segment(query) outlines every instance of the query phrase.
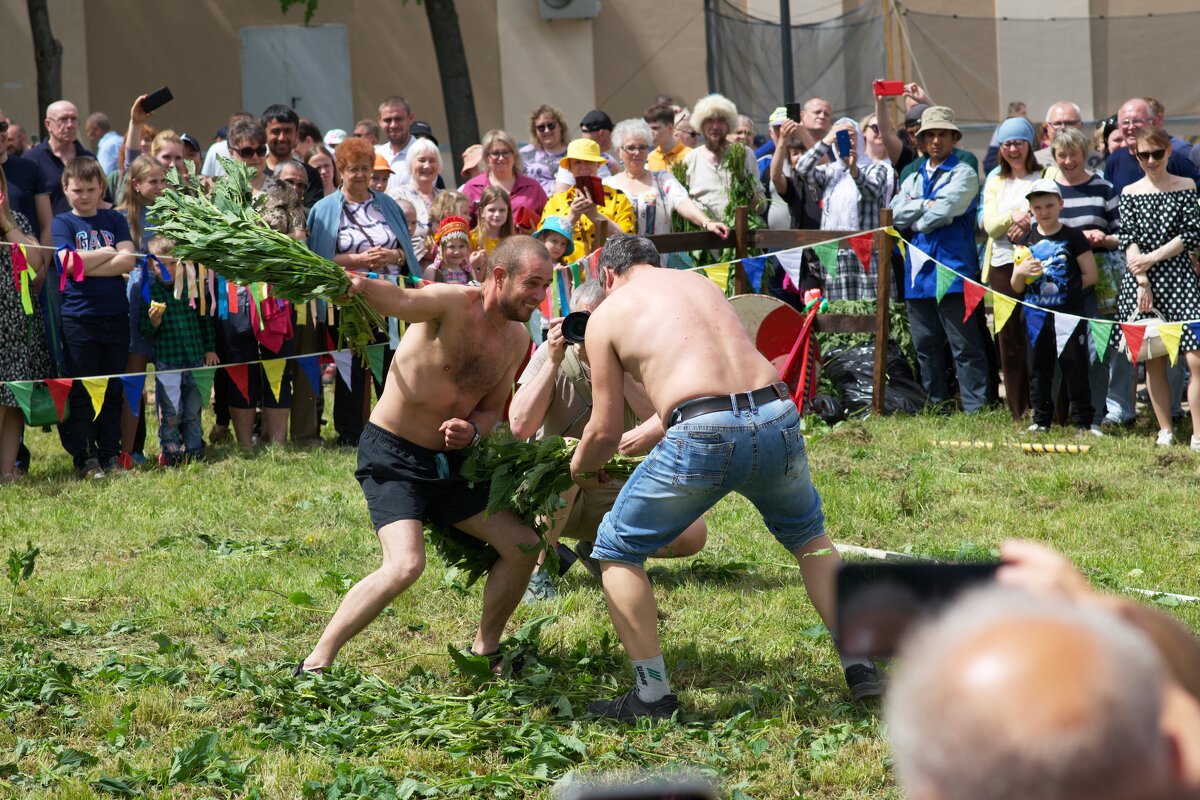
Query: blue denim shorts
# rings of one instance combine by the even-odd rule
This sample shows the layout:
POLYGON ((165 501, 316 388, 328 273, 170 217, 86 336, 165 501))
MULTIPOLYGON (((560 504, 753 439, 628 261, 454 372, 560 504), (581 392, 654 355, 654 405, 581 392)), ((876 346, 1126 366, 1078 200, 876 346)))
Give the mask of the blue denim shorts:
POLYGON ((824 534, 824 517, 819 495, 812 483, 798 411, 791 399, 780 399, 739 411, 727 410, 702 415, 672 426, 623 487, 613 507, 601 523, 592 556, 598 560, 643 565, 645 558, 678 537, 689 525, 729 493, 737 492, 754 504, 771 533, 791 553, 797 552, 813 539, 824 534))

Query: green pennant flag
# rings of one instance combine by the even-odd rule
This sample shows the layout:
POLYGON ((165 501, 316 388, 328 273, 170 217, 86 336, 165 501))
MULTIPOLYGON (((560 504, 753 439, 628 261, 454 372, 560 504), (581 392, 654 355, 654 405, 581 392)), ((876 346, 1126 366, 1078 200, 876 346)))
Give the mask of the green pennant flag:
POLYGON ((813 244, 812 249, 816 254, 820 262, 830 278, 836 278, 837 274, 837 260, 839 247, 836 241, 832 241, 814 245, 813 244))
POLYGON ((196 386, 201 401, 202 407, 207 408, 210 400, 216 367, 205 367, 191 370, 190 373, 196 386))
POLYGON ((940 304, 950 286, 959 276, 955 271, 936 262, 936 299, 940 304))
POLYGON ((367 346, 367 353, 371 371, 377 383, 384 383, 384 343, 367 346))
POLYGON ((30 419, 31 409, 31 398, 34 386, 34 382, 30 381, 14 381, 6 384, 14 396, 26 419, 30 419))
POLYGON ((1092 339, 1098 361, 1102 362, 1109 346, 1113 323, 1095 319, 1088 319, 1088 326, 1092 339))
POLYGON ((573 288, 577 288, 585 282, 586 278, 582 262, 577 261, 571 265, 572 278, 573 282, 573 288))

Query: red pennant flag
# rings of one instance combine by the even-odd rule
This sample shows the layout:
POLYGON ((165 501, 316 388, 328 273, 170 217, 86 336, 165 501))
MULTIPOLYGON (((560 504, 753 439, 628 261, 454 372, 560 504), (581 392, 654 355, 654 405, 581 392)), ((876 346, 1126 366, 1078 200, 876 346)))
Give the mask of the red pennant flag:
POLYGON ((873 244, 871 234, 862 234, 858 236, 850 237, 848 241, 850 246, 862 264, 865 272, 869 272, 869 267, 873 244))
POLYGON ((987 292, 986 287, 974 283, 970 281, 964 280, 963 283, 965 308, 964 323, 972 314, 987 292))
POLYGON ((228 376, 238 389, 244 399, 248 402, 250 401, 248 389, 248 366, 244 364, 228 366, 224 368, 228 376))
POLYGON ((238 313, 239 305, 239 301, 237 289, 237 285, 231 281, 227 283, 227 300, 229 313, 234 314, 238 313))
POLYGON ((333 351, 337 349, 328 328, 325 328, 325 334, 327 346, 327 351, 333 351))
POLYGON ((1136 365, 1138 357, 1146 330, 1146 326, 1139 324, 1131 324, 1121 323, 1120 326, 1124 334, 1132 362, 1136 365))
POLYGON ((73 379, 47 379, 45 383, 55 406, 60 422, 63 420, 67 399, 73 384, 73 379))
POLYGON ((600 248, 596 248, 587 258, 587 262, 589 277, 593 279, 598 279, 598 274, 599 264, 600 248))

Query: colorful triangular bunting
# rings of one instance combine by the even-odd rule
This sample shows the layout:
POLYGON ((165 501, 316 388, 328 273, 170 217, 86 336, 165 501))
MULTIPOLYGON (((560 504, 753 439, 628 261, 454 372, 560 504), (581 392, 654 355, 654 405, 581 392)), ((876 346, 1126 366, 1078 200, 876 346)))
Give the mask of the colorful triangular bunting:
POLYGON ((279 402, 283 378, 287 362, 287 358, 281 358, 277 359, 267 359, 262 362, 262 368, 264 372, 273 397, 279 402))
POLYGON ((936 281, 935 292, 937 301, 940 303, 950 287, 959 276, 957 272, 939 263, 935 262, 935 277, 936 281))
POLYGON ((163 393, 175 416, 181 414, 182 381, 183 373, 174 371, 155 372, 158 390, 163 393))
POLYGON ((297 357, 294 359, 297 366, 300 371, 305 377, 310 385, 314 394, 320 396, 322 392, 321 383, 321 373, 318 355, 306 355, 297 357))
POLYGON ((190 371, 191 376, 199 396, 202 407, 207 407, 212 391, 216 367, 205 367, 194 369, 190 371))
POLYGON ((384 344, 375 344, 367 347, 367 355, 371 371, 377 383, 384 383, 384 344))
POLYGON ((1054 319, 1054 327, 1056 343, 1056 352, 1061 356, 1065 348, 1076 331, 1079 328, 1080 318, 1073 315, 1057 313, 1052 315, 1054 319))
POLYGON ((966 322, 972 314, 986 294, 987 290, 983 285, 970 281, 964 280, 963 285, 964 301, 965 311, 963 321, 966 322))
POLYGON ((124 375, 121 378, 125 400, 130 411, 136 419, 139 415, 140 406, 145 384, 146 377, 143 373, 124 375))
POLYGON ((1014 299, 998 292, 992 292, 995 333, 997 334, 1002 330, 1010 318, 1017 304, 1014 299))
POLYGON ((30 381, 12 381, 7 383, 7 387, 11 391, 27 420, 31 413, 31 398, 34 386, 34 382, 30 381))
POLYGON ((1119 323, 1125 337, 1128 354, 1133 363, 1137 363, 1141 347, 1146 331, 1146 326, 1139 324, 1119 323))
POLYGON ((91 399, 94 411, 94 415, 93 419, 97 418, 102 408, 104 401, 109 379, 105 377, 99 378, 81 378, 84 387, 91 399))
POLYGON ((1182 323, 1177 322, 1173 323, 1164 323, 1158 327, 1158 331, 1159 335, 1167 349, 1167 353, 1171 366, 1175 365, 1177 359, 1182 333, 1182 323))
MULTIPOLYGON (((911 285, 915 286, 917 276, 932 259, 929 255, 925 253, 919 248, 909 242, 905 255, 909 268, 911 285)), ((903 240, 901 240, 903 250, 903 240)))
POLYGON ((1096 319, 1088 319, 1088 328, 1091 335, 1092 342, 1096 355, 1097 361, 1103 362, 1110 342, 1113 323, 1108 322, 1096 319))
POLYGON ((803 254, 804 248, 801 247, 773 254, 776 259, 795 288, 799 289, 801 285, 801 274, 803 263, 803 254))
POLYGON ((55 379, 47 379, 45 383, 56 409, 60 422, 64 419, 66 412, 68 399, 74 380, 69 378, 59 378, 55 379))
POLYGON ((865 272, 869 272, 869 268, 873 247, 872 234, 861 234, 861 235, 850 237, 848 241, 849 245, 856 255, 863 267, 865 272))
POLYGON ((1031 305, 1027 305, 1023 310, 1024 319, 1028 334, 1030 345, 1035 347, 1044 325, 1046 319, 1047 313, 1046 309, 1031 305))
POLYGON ((348 350, 340 350, 332 353, 332 357, 337 369, 339 376, 347 389, 351 389, 352 385, 352 375, 351 371, 353 358, 352 353, 348 350))
POLYGON ((228 377, 233 383, 246 401, 250 402, 248 383, 248 367, 244 364, 237 364, 224 367, 226 373, 228 377))
POLYGON ((838 270, 837 260, 839 247, 837 241, 831 241, 813 245, 812 248, 816 254, 822 266, 830 278, 836 278, 838 270))
POLYGON ((755 293, 759 293, 763 291, 763 279, 770 256, 760 256, 756 257, 749 257, 742 260, 743 269, 751 292, 755 293))

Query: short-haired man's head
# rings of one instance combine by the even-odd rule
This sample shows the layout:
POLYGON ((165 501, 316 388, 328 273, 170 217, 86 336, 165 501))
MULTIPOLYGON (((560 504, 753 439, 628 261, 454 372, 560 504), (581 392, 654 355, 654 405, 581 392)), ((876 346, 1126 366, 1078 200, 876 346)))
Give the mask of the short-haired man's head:
POLYGON ((72 179, 80 183, 95 182, 104 185, 105 177, 102 167, 95 158, 80 157, 74 159, 65 166, 62 175, 62 184, 65 188, 72 179))
POLYGON ((571 305, 573 310, 592 311, 604 300, 606 293, 604 285, 596 279, 588 279, 571 293, 571 305))
POLYGON ((643 119, 647 124, 658 123, 667 126, 673 126, 675 123, 675 112, 673 106, 663 103, 650 106, 643 114, 643 119))
POLYGON ((639 265, 660 266, 660 255, 654 245, 645 237, 632 234, 618 234, 608 238, 601 251, 598 264, 601 269, 608 269, 618 276, 625 274, 631 268, 639 265))
POLYGON ((1055 600, 995 585, 977 591, 954 604, 948 612, 906 641, 885 704, 885 716, 900 781, 907 797, 935 800, 1074 800, 1125 800, 1158 794, 1170 779, 1169 741, 1160 727, 1164 673, 1154 648, 1143 634, 1101 606, 1055 600))
POLYGON ((262 126, 256 121, 252 119, 240 119, 229 126, 227 136, 231 149, 236 149, 247 146, 260 146, 266 143, 266 135, 262 126))
POLYGON ((378 109, 378 113, 381 118, 384 114, 385 110, 391 108, 399 108, 403 109, 405 115, 411 115, 411 107, 408 101, 402 96, 395 95, 384 99, 379 105, 378 109))
POLYGON ((176 246, 176 242, 167 237, 159 235, 151 238, 146 246, 150 253, 161 258, 171 256, 176 246))
POLYGON ((300 119, 296 111, 289 106, 281 104, 274 104, 266 108, 261 116, 259 121, 264 129, 273 123, 289 124, 298 128, 300 119))
POLYGON ((538 239, 524 235, 514 235, 504 239, 497 244, 489 259, 489 275, 492 268, 499 266, 503 268, 510 279, 517 279, 532 265, 540 262, 551 263, 551 258, 545 247, 538 239))

